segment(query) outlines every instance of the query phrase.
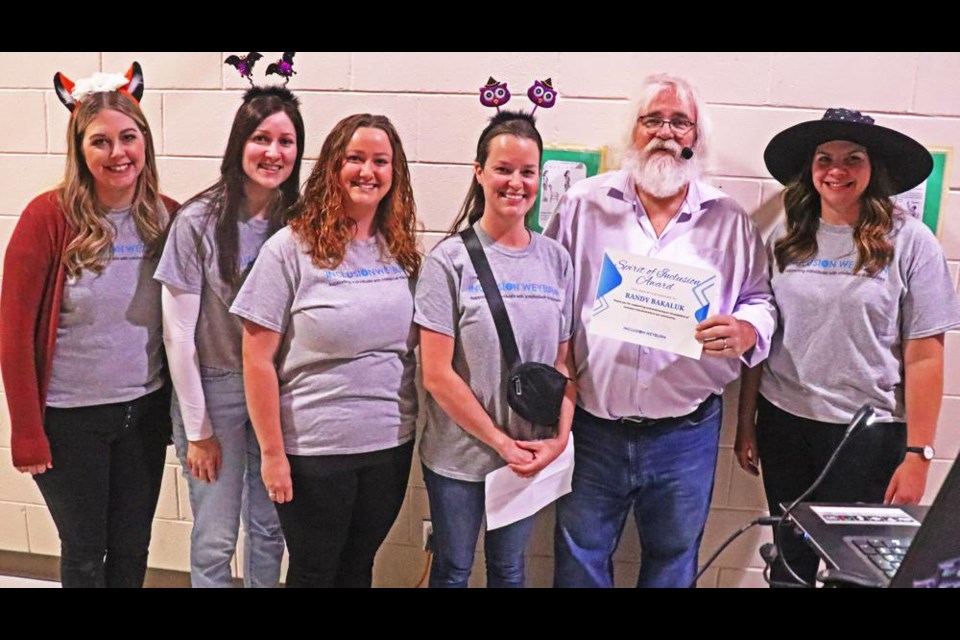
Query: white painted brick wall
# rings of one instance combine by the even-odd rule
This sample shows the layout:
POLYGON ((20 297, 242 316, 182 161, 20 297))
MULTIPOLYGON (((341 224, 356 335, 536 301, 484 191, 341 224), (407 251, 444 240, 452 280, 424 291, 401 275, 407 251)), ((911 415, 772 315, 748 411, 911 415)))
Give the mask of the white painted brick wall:
POLYGON ((37 90, 1 90, 0 95, 0 112, 9 116, 0 120, 0 152, 44 153, 46 149, 46 133, 44 120, 35 116, 44 112, 44 92, 37 90))
POLYGON ((55 525, 49 512, 45 507, 28 505, 25 510, 27 525, 27 533, 30 553, 42 555, 49 555, 58 556, 60 551, 60 543, 55 525))
POLYGON ((440 52, 412 53, 401 55, 378 52, 354 52, 352 56, 352 89, 360 91, 412 92, 417 93, 474 93, 492 75, 502 81, 507 81, 513 94, 520 93, 515 88, 523 84, 522 80, 503 77, 494 61, 492 53, 440 52))
MULTIPOLYGON (((165 154, 177 156, 203 156, 220 158, 223 153, 234 115, 241 102, 242 93, 238 91, 220 92, 195 92, 171 91, 162 94, 164 132, 163 141, 165 154)), ((161 137, 154 133, 154 139, 161 137)), ((155 126, 151 120, 151 127, 155 126)))
MULTIPOLYGON (((460 206, 469 183, 476 138, 491 113, 478 105, 477 91, 490 75, 508 83, 514 97, 509 107, 528 108, 525 90, 534 79, 552 77, 563 98, 557 108, 537 113, 546 142, 621 149, 633 124, 636 89, 644 76, 661 70, 684 75, 699 85, 715 123, 710 164, 716 183, 749 210, 760 228, 767 231, 781 214, 780 187, 766 172, 761 153, 772 135, 789 125, 818 117, 827 106, 858 108, 929 145, 960 148, 960 53, 859 54, 733 53, 355 53, 297 53, 297 74, 290 83, 302 101, 307 134, 302 180, 308 177, 324 137, 340 118, 355 112, 383 113, 392 119, 403 138, 425 233, 421 242, 428 251, 438 242, 460 206)), ((49 82, 58 69, 77 79, 98 70, 123 72, 135 58, 143 64, 147 89, 142 106, 154 131, 164 192, 181 201, 215 181, 232 117, 248 84, 223 63, 224 53, 0 53, 0 161, 0 253, 26 202, 61 179, 68 113, 56 99, 49 82)), ((34 482, 11 468, 5 397, 0 391, 0 549, 58 555, 58 536, 34 482)), ((740 470, 733 456, 737 384, 727 389, 714 501, 703 543, 704 557, 735 529, 764 512, 761 481, 740 470)), ((405 504, 376 561, 375 584, 386 586, 412 586, 423 572, 420 521, 430 513, 418 461, 414 463, 405 504)), ((151 567, 187 571, 191 515, 187 488, 171 446, 168 453, 150 556, 151 567)), ((932 500, 960 447, 960 332, 951 332, 946 339, 945 396, 925 503, 932 500)), ((769 539, 768 531, 755 531, 731 547, 701 581, 701 586, 762 587, 758 546, 769 539)), ((941 238, 955 281, 960 270, 960 161, 952 162, 941 238)), ((549 587, 553 574, 552 543, 553 509, 547 509, 539 518, 528 553, 529 584, 549 587)), ((638 571, 639 538, 631 522, 615 557, 617 586, 632 586, 638 571)), ((471 586, 484 585, 481 537, 471 586)), ((281 52, 265 52, 255 74, 258 79, 281 52)))
POLYGON ((30 551, 26 522, 26 506, 9 502, 0 502, 0 550, 26 553, 30 551))
POLYGON ((713 172, 720 175, 765 178, 770 178, 763 161, 763 151, 773 136, 785 128, 803 121, 819 118, 823 111, 815 110, 798 110, 749 106, 717 106, 710 109, 713 125, 713 136, 710 142, 710 166, 713 172))
POLYGON ((31 88, 48 89, 52 87, 52 79, 55 73, 62 72, 68 77, 74 80, 87 77, 100 70, 100 53, 94 52, 1 52, 0 57, 0 68, 4 69, 0 77, 0 87, 31 88))
MULTIPOLYGON (((158 170, 160 178, 160 187, 162 192, 180 202, 185 202, 188 198, 213 184, 219 177, 220 158, 170 157, 160 157, 158 161, 158 170)), ((300 173, 303 177, 303 168, 300 173)))
POLYGON ((426 230, 445 232, 455 217, 471 183, 473 172, 472 165, 413 164, 410 169, 413 188, 416 195, 418 215, 426 230))
POLYGON ((709 102, 736 104, 763 104, 767 102, 772 54, 760 52, 716 52, 712 53, 638 53, 638 68, 632 76, 634 86, 638 86, 643 77, 655 73, 665 72, 685 77, 695 84, 703 99, 709 102))
POLYGON ((62 179, 64 168, 64 156, 0 154, 0 173, 3 177, 3 188, 0 192, 0 215, 19 216, 26 205, 37 195, 54 187, 62 179))
POLYGON ((723 178, 717 177, 711 179, 710 182, 722 190, 735 200, 750 213, 759 207, 761 201, 762 183, 758 180, 753 180, 730 178, 723 178))
POLYGON ((777 53, 773 55, 769 100, 771 104, 822 109, 829 107, 844 107, 869 112, 873 111, 902 112, 910 111, 912 107, 918 57, 917 53, 820 52, 816 53, 777 53))
POLYGON ((947 52, 927 53, 920 53, 915 92, 914 109, 917 113, 960 116, 960 83, 957 78, 957 72, 960 67, 960 52, 947 52))
MULTIPOLYGON (((878 124, 896 129, 916 139, 924 145, 939 147, 949 147, 960 152, 960 118, 953 117, 947 118, 940 118, 921 116, 905 116, 881 115, 877 114, 876 119, 878 124)), ((960 188, 960 165, 955 157, 951 165, 947 183, 951 189, 960 188)))
POLYGON ((105 52, 103 56, 103 71, 124 74, 134 61, 140 62, 144 76, 145 94, 162 89, 220 89, 222 85, 221 69, 225 55, 218 52, 105 52))
POLYGON ((453 163, 471 163, 475 157, 477 137, 485 125, 485 120, 493 114, 481 105, 475 96, 419 96, 418 101, 418 122, 417 159, 434 162, 453 163))
POLYGON ((637 54, 625 52, 600 52, 586 56, 576 53, 559 53, 559 68, 554 84, 562 92, 561 99, 565 96, 572 97, 614 98, 628 99, 632 94, 634 88, 642 77, 638 71, 637 54))
POLYGON ((941 235, 940 239, 946 256, 948 260, 956 260, 960 259, 960 192, 952 191, 949 194, 942 212, 943 219, 941 222, 941 235))

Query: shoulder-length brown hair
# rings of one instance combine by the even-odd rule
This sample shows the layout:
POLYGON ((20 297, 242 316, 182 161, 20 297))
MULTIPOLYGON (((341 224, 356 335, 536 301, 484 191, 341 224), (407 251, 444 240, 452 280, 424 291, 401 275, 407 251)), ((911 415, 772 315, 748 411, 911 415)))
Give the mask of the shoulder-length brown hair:
MULTIPOLYGON (((854 243, 858 252, 853 272, 858 272, 862 269, 871 276, 889 265, 894 256, 893 243, 888 239, 893 226, 895 207, 889 196, 891 189, 887 170, 881 159, 869 155, 871 166, 871 179, 860 199, 859 218, 853 229, 854 243)), ((812 182, 811 164, 807 164, 796 179, 787 185, 784 195, 784 204, 786 212, 786 234, 774 244, 774 255, 778 269, 782 272, 792 262, 811 258, 817 253, 818 247, 816 236, 821 218, 821 199, 812 182)))
POLYGON ((289 225, 292 231, 306 246, 314 264, 322 268, 334 268, 342 262, 348 245, 355 233, 355 222, 346 214, 343 201, 344 194, 339 182, 339 174, 344 162, 346 149, 355 132, 361 128, 376 128, 385 132, 391 144, 393 173, 391 188, 380 202, 373 223, 375 232, 381 235, 385 249, 410 276, 419 272, 421 257, 416 245, 417 219, 407 160, 398 133, 387 117, 381 115, 355 114, 345 118, 336 125, 323 143, 319 158, 304 187, 300 199, 292 210, 289 225))
POLYGON ((145 149, 145 163, 137 181, 131 212, 140 238, 146 247, 145 256, 154 257, 160 253, 169 216, 159 192, 154 145, 150 129, 140 107, 129 97, 119 91, 95 93, 87 96, 72 113, 67 132, 67 154, 65 175, 57 190, 59 201, 68 222, 78 233, 66 249, 62 258, 68 275, 78 276, 84 268, 99 274, 112 257, 115 230, 106 214, 108 209, 97 201, 94 179, 84 159, 83 142, 86 129, 102 110, 115 110, 132 119, 144 137, 145 149))

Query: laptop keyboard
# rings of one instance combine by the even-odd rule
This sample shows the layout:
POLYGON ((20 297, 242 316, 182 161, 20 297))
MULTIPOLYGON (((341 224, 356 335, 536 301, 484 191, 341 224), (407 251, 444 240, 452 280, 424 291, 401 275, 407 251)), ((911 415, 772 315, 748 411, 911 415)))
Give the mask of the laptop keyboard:
POLYGON ((895 538, 853 537, 848 540, 858 549, 879 569, 889 578, 893 578, 899 568, 910 544, 911 539, 895 538))

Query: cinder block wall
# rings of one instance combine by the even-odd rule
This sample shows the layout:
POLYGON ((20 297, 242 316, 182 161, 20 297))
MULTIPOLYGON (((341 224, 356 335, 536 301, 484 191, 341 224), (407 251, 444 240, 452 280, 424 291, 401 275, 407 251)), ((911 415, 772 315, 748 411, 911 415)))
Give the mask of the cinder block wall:
MULTIPOLYGON (((562 97, 558 107, 538 114, 546 142, 621 148, 634 115, 633 94, 645 74, 666 71, 688 77, 701 89, 715 123, 710 164, 716 184, 731 193, 767 229, 779 213, 779 185, 765 172, 761 154, 768 139, 788 125, 818 117, 827 106, 858 108, 929 146, 960 147, 960 53, 444 53, 297 53, 297 74, 290 84, 302 101, 307 133, 305 179, 327 133, 339 118, 362 111, 386 114, 396 123, 406 148, 428 249, 439 239, 465 195, 477 135, 490 113, 479 105, 476 92, 490 74, 512 86, 515 107, 525 104, 524 89, 536 78, 552 78, 562 97)), ((155 135, 163 191, 181 201, 214 181, 229 126, 245 84, 222 60, 232 52, 182 53, 130 52, 22 53, 0 53, 0 248, 2 252, 23 207, 33 196, 55 184, 63 173, 67 113, 52 92, 51 78, 58 69, 75 79, 100 71, 123 72, 134 59, 143 65, 147 90, 142 104, 155 135)), ((0 549, 54 556, 60 551, 55 529, 34 483, 9 465, 9 430, 5 394, 0 396, 0 549)), ((726 416, 713 502, 703 546, 705 556, 736 528, 764 511, 761 484, 738 469, 732 451, 736 388, 726 392, 726 416)), ((421 473, 414 469, 403 510, 377 560, 376 585, 409 587, 419 579, 426 558, 420 549, 421 519, 429 515, 421 473)), ((187 571, 191 519, 187 491, 171 448, 155 524, 149 564, 159 568, 187 571)), ((960 449, 960 332, 947 336, 945 396, 926 502, 931 500, 960 449)), ((756 550, 766 535, 756 532, 731 547, 703 579, 703 586, 754 586, 762 584, 756 550)), ((940 236, 955 279, 960 266, 960 162, 952 162, 940 236)), ((546 587, 552 580, 552 510, 543 513, 529 551, 529 584, 546 587)), ((639 542, 631 526, 617 554, 617 582, 630 585, 636 578, 639 542)), ((482 556, 478 554, 474 583, 482 584, 482 556)), ((280 52, 266 53, 257 77, 280 52)))

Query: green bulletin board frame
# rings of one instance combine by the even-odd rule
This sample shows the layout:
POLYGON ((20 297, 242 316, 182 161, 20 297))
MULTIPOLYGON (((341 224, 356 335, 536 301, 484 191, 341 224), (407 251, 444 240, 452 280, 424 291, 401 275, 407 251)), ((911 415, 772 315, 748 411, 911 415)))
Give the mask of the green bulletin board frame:
POLYGON ((934 163, 934 167, 926 183, 924 204, 922 220, 938 238, 941 238, 942 220, 941 214, 944 202, 947 196, 949 171, 951 162, 952 148, 934 148, 930 150, 934 163))
MULTIPOLYGON (((544 195, 543 174, 549 163, 554 162, 579 163, 585 166, 587 178, 598 174, 605 170, 606 148, 593 149, 581 147, 548 147, 543 150, 541 169, 541 184, 536 201, 526 217, 526 225, 534 231, 541 232, 546 223, 545 216, 541 216, 541 199, 544 195)), ((553 192, 550 204, 555 207, 560 194, 553 192)))

